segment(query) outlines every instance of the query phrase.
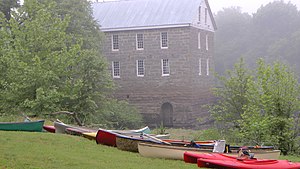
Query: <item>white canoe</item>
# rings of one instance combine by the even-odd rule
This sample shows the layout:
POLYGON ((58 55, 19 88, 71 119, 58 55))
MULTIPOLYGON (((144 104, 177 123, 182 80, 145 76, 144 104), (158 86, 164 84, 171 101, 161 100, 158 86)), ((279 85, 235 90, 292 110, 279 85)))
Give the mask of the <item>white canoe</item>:
MULTIPOLYGON (((155 158, 172 159, 179 160, 183 160, 184 158, 184 152, 189 152, 201 154, 204 153, 212 153, 212 149, 205 149, 190 147, 179 146, 175 146, 151 143, 139 143, 138 146, 138 150, 141 156, 155 158)), ((278 159, 280 155, 280 150, 263 150, 259 149, 257 150, 251 150, 252 154, 253 152, 255 156, 255 158, 270 159, 278 159)), ((231 153, 225 153, 228 155, 236 157, 238 156, 238 154, 235 150, 231 153)))

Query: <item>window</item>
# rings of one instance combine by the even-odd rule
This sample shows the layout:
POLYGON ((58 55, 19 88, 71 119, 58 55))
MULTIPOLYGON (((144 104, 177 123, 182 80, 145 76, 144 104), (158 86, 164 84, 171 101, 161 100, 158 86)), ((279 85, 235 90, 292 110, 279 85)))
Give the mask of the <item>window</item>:
POLYGON ((113 61, 112 64, 112 70, 113 78, 120 78, 120 62, 116 61, 113 61))
POLYGON ((162 32, 161 35, 161 48, 168 48, 168 36, 167 32, 162 32))
POLYGON ((207 24, 207 22, 208 10, 209 9, 205 8, 205 24, 207 24))
POLYGON ((208 50, 208 35, 206 35, 206 50, 208 50))
POLYGON ((136 60, 137 75, 139 77, 144 77, 145 71, 144 64, 144 60, 136 60))
POLYGON ((199 62, 199 75, 202 75, 202 59, 200 57, 199 62))
POLYGON ((199 31, 198 34, 198 49, 201 49, 201 35, 199 31))
POLYGON ((198 20, 200 23, 201 19, 201 6, 199 6, 198 13, 198 20))
POLYGON ((167 59, 163 59, 161 60, 162 64, 162 76, 169 76, 170 74, 169 60, 167 59))
POLYGON ((119 46, 118 35, 112 35, 112 51, 118 51, 119 50, 119 46))
POLYGON ((209 59, 207 59, 206 62, 207 72, 206 73, 208 77, 209 75, 209 59))
POLYGON ((144 41, 143 34, 136 34, 136 49, 139 50, 143 50, 144 48, 144 41))

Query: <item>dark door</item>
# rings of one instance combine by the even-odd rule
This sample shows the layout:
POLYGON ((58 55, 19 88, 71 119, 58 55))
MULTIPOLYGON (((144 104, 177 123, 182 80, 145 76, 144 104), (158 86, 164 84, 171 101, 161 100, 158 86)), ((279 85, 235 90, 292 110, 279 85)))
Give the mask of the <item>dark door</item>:
POLYGON ((169 103, 164 103, 161 107, 161 113, 160 111, 161 118, 161 122, 162 122, 164 127, 173 127, 173 106, 169 103))

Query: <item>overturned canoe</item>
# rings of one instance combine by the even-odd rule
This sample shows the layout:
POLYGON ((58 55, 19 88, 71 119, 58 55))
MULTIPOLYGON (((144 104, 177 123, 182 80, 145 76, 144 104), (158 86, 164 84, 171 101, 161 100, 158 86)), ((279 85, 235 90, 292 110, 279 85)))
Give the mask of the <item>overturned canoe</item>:
POLYGON ((97 132, 92 132, 88 133, 82 133, 82 136, 88 139, 92 140, 96 140, 96 138, 97 132))
POLYGON ((117 136, 129 135, 134 134, 146 133, 150 133, 150 130, 148 126, 145 127, 137 130, 108 130, 99 128, 99 130, 97 132, 96 138, 96 142, 97 144, 101 144, 105 145, 112 146, 116 147, 117 146, 116 141, 117 136))
POLYGON ((0 125, 0 130, 11 131, 26 131, 37 132, 41 132, 43 128, 44 122, 44 120, 40 120, 36 121, 20 122, 1 122, 0 125))
POLYGON ((94 132, 98 131, 97 130, 81 127, 80 127, 69 125, 59 121, 55 121, 54 124, 55 129, 55 133, 64 134, 78 135, 81 136, 82 134, 83 133, 94 132))
POLYGON ((161 143, 168 144, 172 144, 168 142, 166 142, 162 139, 160 138, 166 138, 170 136, 168 135, 160 135, 146 134, 142 133, 140 134, 136 134, 118 135, 116 137, 116 144, 117 148, 121 150, 134 152, 138 152, 138 143, 144 142, 161 143))
POLYGON ((48 125, 44 125, 43 128, 45 130, 48 132, 53 133, 55 133, 55 127, 53 126, 48 125))

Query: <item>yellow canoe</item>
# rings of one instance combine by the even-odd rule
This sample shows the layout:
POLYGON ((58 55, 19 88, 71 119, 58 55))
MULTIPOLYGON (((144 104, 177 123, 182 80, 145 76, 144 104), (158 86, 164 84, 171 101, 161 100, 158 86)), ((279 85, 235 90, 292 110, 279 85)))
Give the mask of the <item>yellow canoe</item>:
POLYGON ((83 137, 87 138, 91 140, 96 140, 96 138, 97 132, 92 132, 88 133, 82 133, 83 137))

